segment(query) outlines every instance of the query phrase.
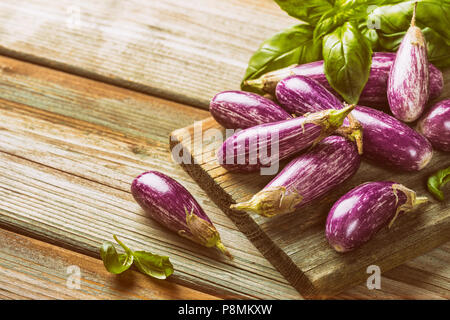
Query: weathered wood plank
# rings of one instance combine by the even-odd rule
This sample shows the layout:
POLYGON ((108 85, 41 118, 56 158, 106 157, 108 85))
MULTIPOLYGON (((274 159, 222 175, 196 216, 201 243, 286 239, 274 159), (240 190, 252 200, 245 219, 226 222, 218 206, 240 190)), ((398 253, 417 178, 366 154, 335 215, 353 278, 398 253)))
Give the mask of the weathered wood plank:
POLYGON ((34 239, 8 231, 0 228, 0 295, 0 299, 115 299, 149 299, 153 300, 168 299, 216 299, 218 298, 168 281, 160 281, 148 277, 134 270, 130 270, 118 276, 108 273, 100 260, 65 249, 34 239), (75 273, 67 269, 72 266, 79 268, 80 274, 80 288, 71 288, 67 286, 68 278, 75 273))
POLYGON ((271 0, 228 0, 210 1, 206 0, 184 1, 175 0, 161 1, 120 1, 112 0, 97 2, 82 0, 75 2, 68 0, 57 1, 39 0, 5 0, 0 3, 0 54, 9 55, 64 70, 171 99, 198 106, 206 107, 210 98, 217 92, 238 87, 245 70, 247 61, 263 40, 277 31, 294 24, 296 20, 289 17, 271 0))
MULTIPOLYGON (((0 229, 0 291, 0 299, 4 300, 9 299, 21 300, 28 299, 183 299, 216 299, 216 297, 166 281, 160 281, 149 278, 133 270, 128 271, 120 276, 112 275, 105 270, 100 260, 31 238, 4 230, 0 229), (69 289, 66 284, 68 276, 67 269, 70 265, 80 267, 81 276, 80 289, 69 289)), ((382 290, 368 290, 364 284, 350 289, 335 298, 342 299, 450 299, 450 280, 448 276, 450 271, 450 244, 446 244, 421 257, 412 260, 384 274, 381 281, 382 290), (394 279, 402 279, 403 283, 394 279)))
POLYGON ((226 216, 205 197, 199 189, 170 159, 168 145, 150 141, 140 142, 141 152, 135 153, 136 141, 86 123, 86 127, 82 127, 82 122, 43 111, 36 112, 29 107, 3 100, 0 103, 0 113, 3 121, 0 127, 0 176, 1 194, 0 223, 5 225, 94 256, 98 256, 98 248, 101 241, 111 238, 112 233, 118 233, 132 246, 166 254, 172 258, 179 271, 173 280, 189 285, 224 294, 230 297, 263 297, 280 298, 285 294, 290 298, 298 296, 282 277, 259 253, 226 216), (188 244, 176 235, 169 234, 153 221, 149 221, 129 194, 129 186, 133 178, 139 173, 149 169, 161 170, 179 180, 193 193, 208 212, 221 234, 224 241, 236 258, 233 262, 222 260, 215 252, 201 248, 193 244, 188 244))

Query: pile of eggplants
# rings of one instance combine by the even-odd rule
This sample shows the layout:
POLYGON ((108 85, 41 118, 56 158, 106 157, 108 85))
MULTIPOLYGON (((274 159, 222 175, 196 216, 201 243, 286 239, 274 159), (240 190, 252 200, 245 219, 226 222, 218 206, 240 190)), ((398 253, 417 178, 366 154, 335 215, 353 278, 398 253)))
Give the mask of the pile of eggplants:
MULTIPOLYGON (((396 170, 413 172, 421 170, 429 164, 433 155, 433 147, 443 151, 450 151, 450 100, 440 102, 427 111, 427 103, 441 94, 443 86, 442 72, 428 62, 425 38, 415 23, 415 13, 410 27, 407 31, 397 53, 374 52, 370 77, 361 95, 359 102, 343 121, 342 126, 326 132, 318 143, 311 143, 318 133, 310 129, 299 133, 295 123, 304 122, 306 117, 331 110, 345 110, 349 108, 329 85, 323 70, 323 60, 273 71, 245 84, 272 94, 272 101, 266 98, 238 99, 242 92, 233 91, 233 96, 217 95, 211 102, 211 113, 216 120, 227 128, 224 119, 233 124, 228 124, 229 128, 246 128, 228 139, 218 150, 218 160, 227 170, 244 172, 257 170, 262 165, 258 163, 250 165, 249 148, 265 128, 279 130, 283 135, 286 127, 293 139, 279 145, 279 156, 297 154, 262 190, 252 196, 248 201, 232 204, 231 209, 258 214, 267 217, 293 212, 337 187, 354 175, 359 168, 361 156, 376 165, 387 166, 396 170), (233 164, 225 163, 226 151, 242 155, 242 164, 236 164, 236 158, 231 158, 233 164), (417 131, 405 123, 418 120, 417 131), (279 107, 295 118, 286 120, 279 107), (237 147, 241 139, 243 144, 240 153, 237 147), (256 99, 262 102, 256 107, 256 99), (254 120, 254 126, 248 126, 254 120)), ((405 186, 391 181, 374 181, 358 186, 340 198, 330 210, 326 225, 325 234, 331 246, 338 252, 347 252, 364 244, 386 225, 390 226, 399 215, 415 209, 427 200, 405 186)))
MULTIPOLYGON (((211 100, 210 111, 215 120, 227 129, 242 129, 226 139, 217 151, 217 161, 224 168, 237 174, 244 174, 269 166, 274 161, 291 159, 268 184, 247 201, 230 205, 233 210, 255 213, 267 217, 294 212, 341 185, 357 172, 362 156, 377 165, 388 166, 397 170, 414 172, 425 168, 433 156, 433 147, 446 152, 450 152, 450 100, 440 101, 427 111, 427 103, 441 94, 443 86, 442 72, 428 62, 425 37, 415 23, 415 8, 410 28, 407 30, 397 53, 377 52, 373 54, 370 76, 360 98, 358 106, 345 104, 329 84, 325 76, 323 60, 278 70, 249 81, 245 84, 267 91, 271 99, 252 93, 240 91, 226 91, 219 93, 211 100), (417 121, 418 132, 403 122, 417 121)), ((384 226, 390 226, 399 215, 413 210, 428 199, 394 181, 373 181, 357 186, 344 195, 332 206, 326 222, 325 235, 331 246, 338 252, 346 252, 357 248, 368 241, 384 226)), ((178 182, 160 172, 151 171, 142 174, 133 181, 130 192, 148 215, 179 235, 207 247, 216 247, 227 256, 232 257, 221 241, 218 231, 193 196, 178 182)), ((437 190, 449 180, 448 168, 443 178, 427 183, 437 190)))
MULTIPOLYGON (((388 105, 388 100, 387 91, 389 74, 397 54, 390 52, 373 52, 371 68, 368 80, 360 96, 359 103, 363 105, 367 105, 376 108, 386 108, 388 105)), ((260 78, 246 81, 246 85, 253 87, 256 89, 261 89, 269 94, 274 94, 278 82, 287 77, 293 75, 301 75, 315 80, 334 94, 340 98, 338 94, 330 85, 326 77, 324 70, 324 60, 301 65, 288 67, 262 75, 260 78)), ((429 66, 429 91, 430 99, 435 99, 442 93, 443 87, 443 76, 440 70, 430 63, 429 66)))

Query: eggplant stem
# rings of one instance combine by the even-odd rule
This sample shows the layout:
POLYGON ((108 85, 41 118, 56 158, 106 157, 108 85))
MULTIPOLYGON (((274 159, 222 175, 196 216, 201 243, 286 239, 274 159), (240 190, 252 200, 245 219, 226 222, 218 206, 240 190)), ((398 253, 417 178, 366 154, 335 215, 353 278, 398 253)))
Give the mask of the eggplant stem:
POLYGON ((353 105, 346 105, 344 108, 336 110, 337 109, 328 109, 321 111, 313 113, 307 113, 303 116, 306 118, 305 124, 310 123, 320 126, 322 129, 318 137, 312 142, 310 149, 314 148, 318 143, 331 134, 336 131, 340 129, 345 119, 349 114, 355 107, 354 103, 353 105))
POLYGON ((221 241, 222 240, 217 240, 216 244, 216 248, 222 253, 227 256, 230 260, 233 260, 234 258, 231 254, 226 248, 221 241))
POLYGON ((363 129, 361 125, 354 117, 350 112, 347 117, 349 120, 349 124, 351 124, 347 127, 341 127, 336 130, 336 132, 344 137, 349 140, 356 143, 358 154, 361 155, 363 154, 363 129))
POLYGON ((257 78, 259 79, 248 80, 244 81, 244 85, 249 86, 254 88, 263 90, 265 86, 265 83, 264 78, 257 78))
POLYGON ((417 197, 416 192, 400 184, 393 184, 392 186, 393 192, 396 197, 396 203, 398 203, 398 199, 397 190, 399 190, 403 192, 407 198, 405 203, 398 207, 394 216, 390 222, 387 228, 391 228, 394 222, 397 218, 400 212, 409 212, 414 210, 420 205, 429 201, 428 197, 422 197, 424 196, 417 197))
POLYGON ((219 251, 226 255, 228 258, 233 259, 231 254, 229 252, 225 247, 221 241, 219 233, 213 225, 212 223, 201 218, 194 214, 194 208, 192 208, 190 214, 185 206, 184 207, 186 215, 186 222, 192 236, 184 230, 178 230, 179 235, 187 238, 208 248, 215 247, 219 249, 219 251))
POLYGON ((416 18, 416 14, 417 6, 418 2, 416 1, 414 4, 413 13, 411 22, 411 26, 415 27, 413 26, 415 26, 416 18))
POLYGON ((277 187, 271 187, 264 189, 257 193, 248 201, 234 204, 229 207, 232 209, 248 212, 256 213, 262 216, 271 217, 278 214, 294 212, 297 206, 304 198, 296 192, 288 192, 284 186, 279 186, 277 187))

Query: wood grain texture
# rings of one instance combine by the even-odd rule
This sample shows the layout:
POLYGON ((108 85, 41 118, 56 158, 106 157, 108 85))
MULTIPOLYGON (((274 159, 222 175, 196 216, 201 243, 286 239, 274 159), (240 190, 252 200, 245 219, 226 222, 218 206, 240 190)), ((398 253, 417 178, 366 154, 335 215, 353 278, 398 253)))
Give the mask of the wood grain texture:
POLYGON ((265 38, 295 23, 295 19, 288 17, 272 0, 206 0, 182 1, 178 0, 156 1, 146 1, 134 0, 126 1, 110 0, 98 2, 85 0, 74 2, 70 0, 55 1, 41 0, 3 0, 0 4, 0 54, 9 55, 96 79, 186 103, 206 108, 211 97, 219 91, 238 88, 249 58, 265 38))
MULTIPOLYGON (((450 200, 440 203, 432 199, 430 203, 416 212, 401 217, 392 228, 383 230, 371 241, 360 249, 344 254, 337 253, 328 245, 324 233, 324 227, 327 213, 334 202, 341 196, 354 187, 366 181, 380 180, 393 180, 417 191, 418 195, 429 195, 426 190, 426 180, 434 171, 450 166, 450 158, 447 153, 435 151, 431 163, 419 173, 403 173, 364 161, 357 174, 334 191, 296 212, 268 219, 263 217, 234 211, 229 209, 230 204, 247 200, 266 185, 271 180, 271 176, 261 176, 259 172, 250 174, 229 173, 217 163, 215 152, 220 146, 225 136, 224 129, 210 117, 197 125, 177 130, 172 133, 172 149, 181 144, 191 162, 181 164, 185 169, 204 189, 217 205, 229 215, 240 229, 255 245, 304 296, 333 295, 367 278, 366 269, 369 265, 375 264, 385 271, 450 240, 450 200), (195 135, 196 130, 201 133, 195 135)), ((447 80, 442 99, 450 96, 450 84, 447 80)), ((449 77, 450 71, 446 71, 445 78, 449 77)))
MULTIPOLYGON (((144 249, 151 240, 157 252, 165 252, 166 247, 153 242, 153 223, 145 218, 128 193, 128 184, 134 173, 153 168, 168 173, 187 186, 211 216, 216 225, 221 224, 221 233, 233 230, 228 237, 248 254, 248 262, 254 270, 253 287, 250 291, 239 282, 239 277, 247 275, 246 271, 238 268, 234 273, 227 273, 228 266, 222 267, 220 262, 208 261, 208 269, 219 270, 228 279, 225 287, 211 279, 205 284, 175 280, 223 296, 234 295, 233 283, 239 283, 239 297, 248 297, 249 292, 257 298, 298 298, 296 292, 287 282, 236 229, 233 223, 207 198, 202 190, 175 164, 171 163, 167 137, 170 131, 208 116, 207 112, 79 77, 0 56, 0 94, 3 116, 7 111, 10 117, 3 117, 0 130, 2 157, 0 161, 4 175, 0 184, 1 225, 49 242, 97 257, 97 245, 106 238, 110 240, 110 233, 126 225, 125 240, 144 249), (75 198, 68 197, 70 189, 76 191, 75 198), (274 280, 278 283, 274 290, 269 288, 274 280), (127 238, 136 233, 137 240, 127 238), (269 289, 265 288, 259 293, 259 284, 269 289), (100 232, 96 228, 100 220, 100 232), (3 125, 9 123, 10 130, 3 125)), ((381 290, 370 290, 363 284, 346 291, 336 298, 353 299, 418 298, 423 296, 428 298, 445 297, 449 286, 449 250, 443 247, 419 258, 421 263, 410 262, 384 274, 381 290)), ((19 294, 4 290, 0 294, 4 298, 27 298, 19 294)), ((205 254, 202 248, 188 246, 183 252, 198 251, 205 254)), ((158 235, 169 235, 158 228, 158 235)))
POLYGON ((198 299, 207 300, 218 298, 168 281, 162 281, 150 278, 134 270, 129 270, 120 275, 114 275, 107 272, 101 260, 74 252, 60 247, 4 230, 0 228, 0 295, 0 299, 37 299, 41 300, 52 299, 78 299, 89 300, 100 299, 104 300, 133 299, 159 300, 166 299, 198 299), (80 272, 80 288, 72 288, 67 285, 72 283, 69 276, 75 274, 67 268, 73 266, 78 267, 80 272))
MULTIPOLYGON (((0 300, 12 299, 16 300, 33 299, 106 299, 110 300, 125 299, 146 299, 150 300, 161 299, 216 299, 218 298, 171 282, 152 279, 134 270, 130 270, 121 275, 112 275, 105 270, 101 260, 15 233, 0 228, 0 300), (81 280, 79 289, 71 289, 67 287, 68 274, 67 269, 70 265, 80 267, 81 280)), ((359 299, 363 298, 382 299, 450 299, 450 281, 449 277, 450 259, 450 245, 446 244, 424 256, 412 260, 388 272, 382 277, 381 290, 368 290, 365 284, 355 287, 336 297, 340 299, 359 299), (401 278, 403 282, 399 282, 396 278, 401 278)))
POLYGON ((110 240, 112 233, 117 232, 132 246, 167 254, 172 258, 177 268, 174 281, 227 297, 256 298, 301 298, 298 294, 279 273, 237 229, 235 225, 206 197, 204 193, 171 159, 168 140, 169 132, 179 126, 181 121, 187 124, 205 116, 206 112, 119 88, 55 71, 3 58, 1 62, 0 109, 2 121, 0 125, 0 224, 7 227, 98 258, 98 246, 104 240, 110 240), (129 193, 129 186, 133 178, 140 173, 152 169, 162 171, 178 180, 191 191, 213 220, 225 243, 236 257, 233 263, 221 259, 214 251, 204 249, 167 232, 144 215, 129 193), (130 106, 137 106, 137 112, 129 112, 130 106), (28 106, 14 101, 29 102, 28 106))

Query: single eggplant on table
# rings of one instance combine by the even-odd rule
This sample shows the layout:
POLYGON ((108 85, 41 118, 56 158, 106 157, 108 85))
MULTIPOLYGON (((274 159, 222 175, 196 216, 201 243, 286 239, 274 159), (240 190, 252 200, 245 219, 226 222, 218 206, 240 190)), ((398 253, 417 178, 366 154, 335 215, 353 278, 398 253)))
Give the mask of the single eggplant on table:
MULTIPOLYGON (((357 105, 350 114, 362 128, 362 143, 364 156, 378 163, 386 164, 407 171, 418 171, 425 167, 431 160, 433 151, 431 145, 427 139, 405 124, 393 117, 381 111, 357 105)), ((315 80, 302 76, 291 76, 279 82, 276 91, 277 98, 282 106, 289 112, 297 115, 301 115, 307 112, 315 112, 330 108, 340 109, 345 106, 334 95, 315 80)), ((344 126, 339 130, 345 132, 344 128, 350 124, 344 121, 344 126)))
MULTIPOLYGON (((397 54, 388 52, 374 52, 373 54, 370 74, 367 82, 362 92, 358 104, 367 105, 372 107, 383 108, 388 106, 387 90, 389 73, 397 54)), ((324 63, 322 59, 321 61, 312 62, 307 64, 292 66, 264 74, 260 78, 246 81, 246 85, 258 89, 274 95, 278 82, 292 75, 304 75, 317 81, 327 89, 337 96, 339 96, 331 87, 324 73, 324 63)), ((430 99, 435 99, 442 93, 443 87, 443 77, 442 72, 430 63, 429 66, 429 89, 430 99)))
POLYGON ((421 119, 418 125, 418 129, 431 143, 436 149, 443 151, 450 152, 450 100, 445 100, 438 103, 429 110, 421 119))
POLYGON ((255 126, 260 124, 285 120, 292 118, 287 112, 274 102, 257 94, 241 91, 223 91, 214 96, 210 103, 210 113, 219 124, 228 129, 243 129, 255 126))
POLYGON ((421 115, 429 98, 429 66, 427 54, 427 46, 425 38, 420 28, 415 25, 415 18, 417 2, 415 4, 413 16, 410 27, 406 33, 397 52, 396 58, 390 71, 387 92, 390 109, 393 114, 396 118, 405 122, 412 122, 418 119, 421 115))
POLYGON ((391 226, 399 214, 414 210, 420 204, 429 200, 425 197, 417 197, 415 192, 398 183, 387 181, 369 182, 361 185, 353 189, 339 199, 332 207, 328 215, 326 223, 326 236, 331 246, 338 252, 345 252, 350 251, 360 246, 368 241, 382 228, 387 225, 391 226))
MULTIPOLYGON (((272 123, 263 124, 242 130, 228 138, 219 149, 217 153, 218 161, 225 169, 232 171, 251 172, 259 169, 262 167, 271 168, 282 160, 317 143, 325 137, 330 135, 343 124, 344 119, 355 106, 349 106, 339 110, 332 109, 320 111, 299 117, 272 123)), ((276 172, 271 171, 272 174, 276 172)))
POLYGON ((134 179, 131 185, 131 192, 134 198, 149 216, 163 225, 181 236, 207 247, 215 247, 230 258, 232 256, 222 243, 218 232, 204 211, 188 190, 175 180, 160 172, 154 171, 148 171, 140 175, 134 179))
POLYGON ((267 217, 271 217, 280 214, 292 212, 301 207, 307 204, 313 200, 322 196, 355 174, 360 164, 360 157, 354 144, 342 137, 338 136, 329 136, 321 141, 317 146, 289 162, 280 173, 259 192, 257 193, 248 201, 231 205, 231 208, 242 211, 251 212, 267 217))

